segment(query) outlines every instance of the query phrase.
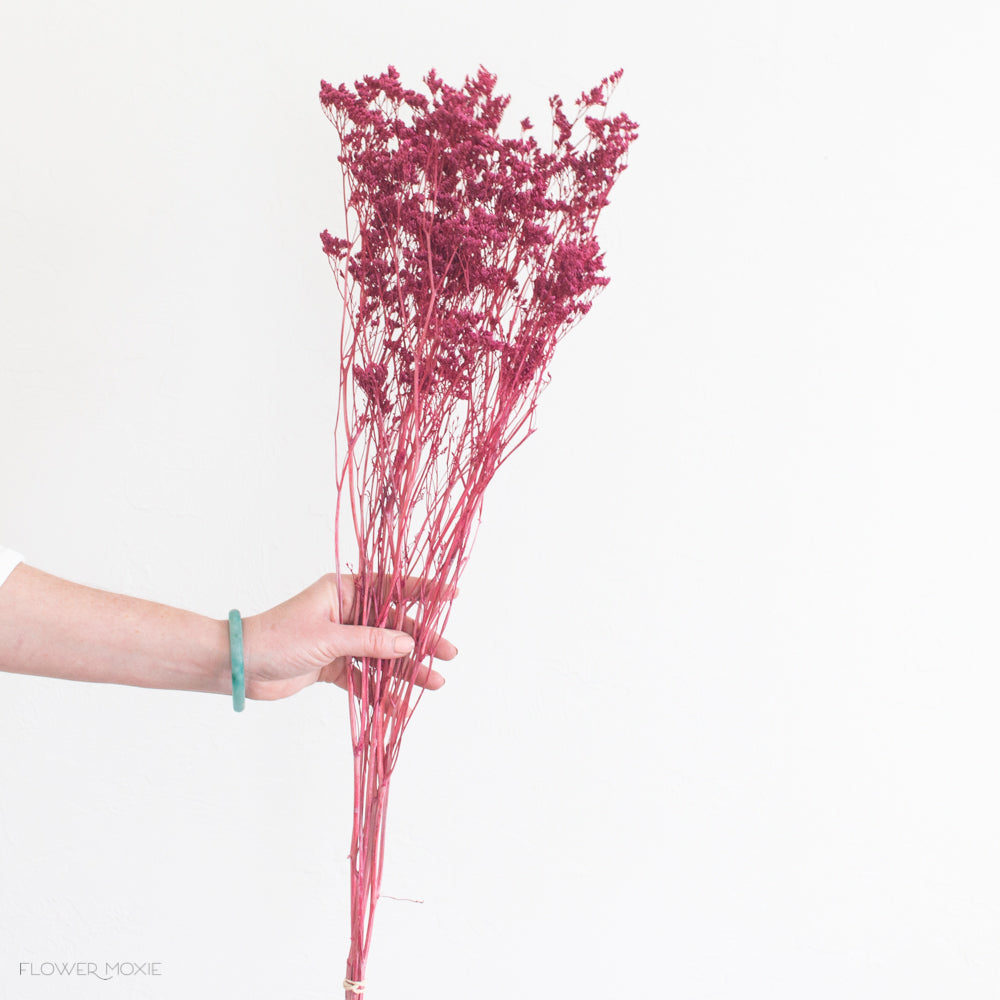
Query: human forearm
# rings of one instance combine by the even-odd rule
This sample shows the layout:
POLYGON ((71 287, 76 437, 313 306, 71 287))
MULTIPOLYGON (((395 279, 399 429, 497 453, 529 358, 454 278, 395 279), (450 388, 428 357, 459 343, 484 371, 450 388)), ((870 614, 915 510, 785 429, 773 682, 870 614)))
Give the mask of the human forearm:
POLYGON ((227 623, 165 605, 74 584, 21 563, 0 588, 0 667, 6 671, 58 678, 156 688, 221 693, 231 690, 227 623))
MULTIPOLYGON (((21 563, 0 586, 0 670, 55 678, 214 693, 229 693, 232 689, 228 622, 140 599, 101 591, 60 579, 21 563)), ((246 697, 265 700, 283 698, 320 679, 349 689, 349 673, 358 658, 400 660, 398 670, 418 686, 439 689, 445 679, 426 662, 412 662, 414 619, 405 616, 401 630, 358 625, 354 578, 330 573, 283 604, 244 620, 244 653, 246 697)), ((424 649, 438 659, 451 660, 458 652, 448 640, 434 633, 425 636, 424 649)), ((424 583, 416 578, 406 581, 404 599, 412 606, 424 583)))

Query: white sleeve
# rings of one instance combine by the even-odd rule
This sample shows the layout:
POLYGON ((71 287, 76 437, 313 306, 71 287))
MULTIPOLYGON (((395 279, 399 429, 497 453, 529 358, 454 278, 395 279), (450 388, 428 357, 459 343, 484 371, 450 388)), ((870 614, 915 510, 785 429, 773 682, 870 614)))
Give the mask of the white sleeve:
POLYGON ((0 586, 4 583, 9 575, 13 570, 23 559, 21 555, 13 551, 0 546, 0 586))

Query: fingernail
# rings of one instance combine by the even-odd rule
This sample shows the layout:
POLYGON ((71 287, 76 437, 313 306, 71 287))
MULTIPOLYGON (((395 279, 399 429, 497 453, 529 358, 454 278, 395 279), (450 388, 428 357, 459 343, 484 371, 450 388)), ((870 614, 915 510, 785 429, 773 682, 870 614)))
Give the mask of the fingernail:
POLYGON ((396 637, 394 644, 394 648, 397 653, 404 654, 411 652, 414 647, 414 642, 413 638, 407 635, 401 634, 396 637))

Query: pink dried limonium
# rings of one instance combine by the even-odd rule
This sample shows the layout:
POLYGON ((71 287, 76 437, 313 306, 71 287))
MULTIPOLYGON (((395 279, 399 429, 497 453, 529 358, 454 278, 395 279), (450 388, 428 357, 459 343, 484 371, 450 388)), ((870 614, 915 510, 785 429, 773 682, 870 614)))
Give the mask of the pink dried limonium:
POLYGON ((340 136, 346 236, 320 235, 343 297, 337 449, 337 561, 341 555, 341 511, 349 508, 357 550, 356 588, 364 624, 401 629, 411 614, 417 645, 409 661, 360 660, 352 677, 349 697, 355 768, 355 802, 351 857, 351 944, 345 984, 349 997, 362 989, 382 871, 387 793, 401 738, 420 693, 414 672, 427 666, 436 636, 443 629, 479 518, 486 487, 500 466, 533 430, 533 414, 556 344, 590 308, 593 298, 608 283, 594 230, 638 128, 625 114, 608 115, 607 102, 621 75, 620 69, 576 100, 571 119, 560 97, 551 97, 552 135, 544 149, 526 117, 516 139, 497 134, 509 98, 494 93, 496 78, 482 68, 459 89, 445 84, 432 70, 424 79, 428 94, 406 89, 392 67, 349 88, 321 82, 320 102, 340 136))

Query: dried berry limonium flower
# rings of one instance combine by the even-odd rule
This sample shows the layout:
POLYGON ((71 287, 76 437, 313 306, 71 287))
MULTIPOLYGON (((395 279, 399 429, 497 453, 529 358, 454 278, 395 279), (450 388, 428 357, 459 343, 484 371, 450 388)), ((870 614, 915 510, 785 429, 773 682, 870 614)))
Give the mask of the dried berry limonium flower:
POLYGON ((412 615, 417 648, 407 662, 366 659, 355 663, 349 698, 355 770, 354 817, 351 851, 351 941, 345 984, 348 996, 362 991, 382 873, 387 795, 403 732, 422 689, 414 687, 415 670, 428 664, 435 634, 441 632, 478 523, 485 489, 496 471, 533 430, 533 414, 556 344, 590 308, 593 297, 608 281, 594 230, 638 128, 625 114, 608 115, 607 103, 621 70, 578 98, 569 113, 560 97, 551 98, 552 134, 546 149, 536 141, 532 124, 525 118, 515 139, 497 134, 509 98, 494 93, 496 78, 482 68, 459 89, 446 85, 432 70, 424 79, 428 95, 404 88, 394 67, 349 87, 321 83, 320 100, 340 139, 346 236, 320 235, 343 297, 337 448, 337 563, 341 557, 341 514, 349 507, 357 546, 356 603, 364 624, 398 629, 412 615))

